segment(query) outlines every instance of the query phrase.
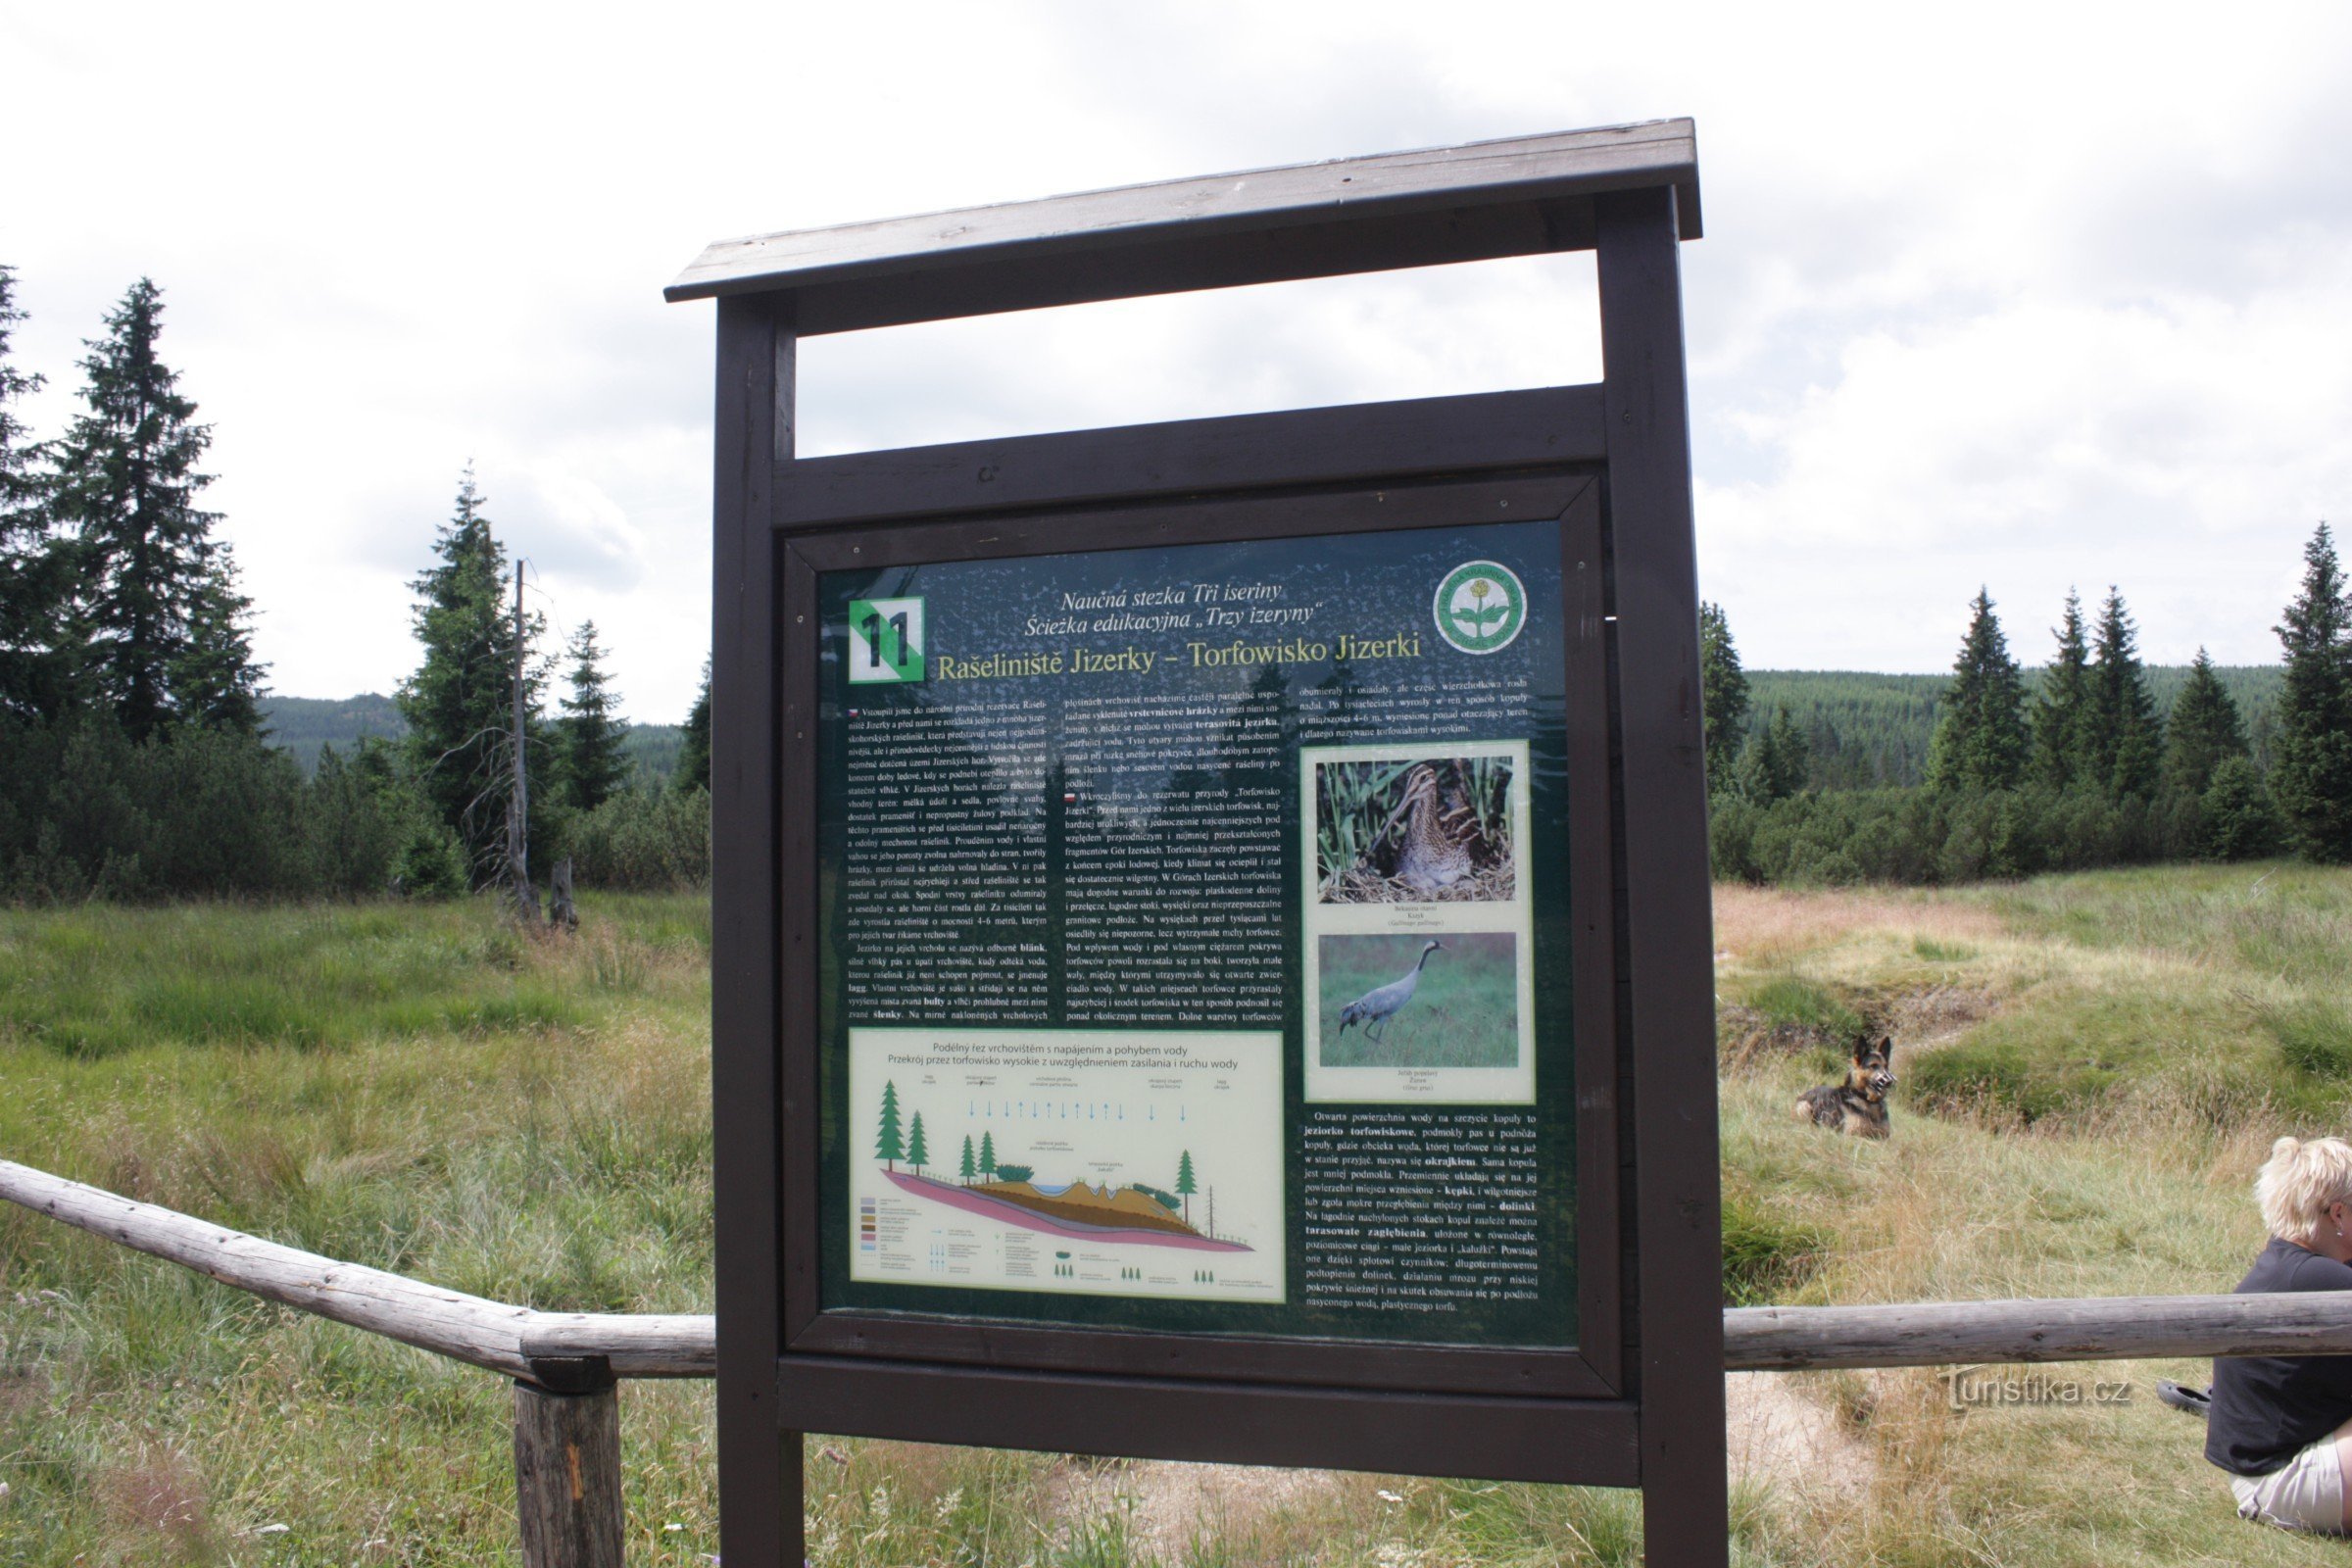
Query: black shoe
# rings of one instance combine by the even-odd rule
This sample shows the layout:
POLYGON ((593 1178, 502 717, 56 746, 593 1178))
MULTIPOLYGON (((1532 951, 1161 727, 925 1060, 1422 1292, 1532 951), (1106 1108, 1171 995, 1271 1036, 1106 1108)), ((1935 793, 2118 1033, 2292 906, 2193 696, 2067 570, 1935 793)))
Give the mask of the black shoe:
POLYGON ((2156 1384, 2157 1396, 2163 1403, 2203 1419, 2210 1414, 2211 1400, 2207 1391, 2183 1386, 2165 1380, 2158 1380, 2156 1384))

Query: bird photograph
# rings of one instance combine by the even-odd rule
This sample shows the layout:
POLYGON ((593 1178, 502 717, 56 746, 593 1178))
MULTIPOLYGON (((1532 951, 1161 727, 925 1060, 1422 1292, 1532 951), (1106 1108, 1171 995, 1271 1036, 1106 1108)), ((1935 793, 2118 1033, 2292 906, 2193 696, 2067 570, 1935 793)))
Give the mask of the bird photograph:
POLYGON ((1511 1067, 1519 1061, 1516 937, 1509 933, 1446 933, 1439 935, 1325 935, 1319 938, 1319 1061, 1323 1067, 1511 1067))
POLYGON ((1511 803, 1513 762, 1508 757, 1440 757, 1318 763, 1316 796, 1319 903, 1375 904, 1448 902, 1509 902, 1516 887, 1511 803))

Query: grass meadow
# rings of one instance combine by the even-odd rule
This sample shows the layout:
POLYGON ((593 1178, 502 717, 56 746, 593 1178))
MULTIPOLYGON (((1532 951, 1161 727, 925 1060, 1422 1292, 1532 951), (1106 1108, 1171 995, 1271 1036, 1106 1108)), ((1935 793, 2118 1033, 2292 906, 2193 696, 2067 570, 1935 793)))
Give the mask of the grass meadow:
MULTIPOLYGON (((1814 1302, 2227 1290, 2262 1241, 2248 1186, 2273 1135, 2343 1130, 2352 1099, 2352 1031, 2339 997, 2352 957, 2352 874, 2286 866, 2142 869, 1933 893, 1718 890, 1717 932, 1728 1293, 1735 1300, 1814 1302), (1894 1136, 1877 1145, 1796 1125, 1795 1093, 1836 1077, 1853 1030, 1895 1036, 1894 1136)), ((485 905, 0 910, 0 1154, 324 1252, 547 1308, 707 1310, 710 1269, 706 910, 695 899, 591 899, 576 939, 516 934, 485 905)), ((507 1387, 497 1378, 280 1308, 0 1204, 0 1564, 498 1564, 515 1559, 507 1387)), ((2240 1524, 2194 1423, 2154 1401, 2155 1378, 2205 1379, 2195 1362, 2043 1367, 2054 1384, 2125 1381, 2122 1402, 1955 1409, 1934 1369, 1731 1378, 1738 1562, 1800 1568, 2132 1568, 2142 1564, 2339 1564, 2351 1547, 2240 1524)), ((1633 1497, 1570 1489, 1114 1462, 811 1438, 808 1452, 809 1553, 817 1568, 1329 1565, 1629 1565, 1640 1558, 1633 1497)), ((627 1384, 622 1398, 631 1561, 702 1565, 717 1549, 708 1386, 627 1384)))

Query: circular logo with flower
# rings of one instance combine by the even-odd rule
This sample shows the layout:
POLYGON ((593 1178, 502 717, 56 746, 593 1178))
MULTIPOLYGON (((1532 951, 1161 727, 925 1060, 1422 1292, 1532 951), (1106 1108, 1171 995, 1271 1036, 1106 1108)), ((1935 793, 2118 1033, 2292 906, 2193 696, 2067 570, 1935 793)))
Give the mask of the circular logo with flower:
POLYGON ((1441 581, 1434 599, 1433 613, 1440 635, 1452 647, 1469 655, 1487 655, 1500 651, 1514 640, 1526 622, 1526 595, 1520 579, 1509 568, 1491 561, 1477 561, 1454 567, 1441 581))

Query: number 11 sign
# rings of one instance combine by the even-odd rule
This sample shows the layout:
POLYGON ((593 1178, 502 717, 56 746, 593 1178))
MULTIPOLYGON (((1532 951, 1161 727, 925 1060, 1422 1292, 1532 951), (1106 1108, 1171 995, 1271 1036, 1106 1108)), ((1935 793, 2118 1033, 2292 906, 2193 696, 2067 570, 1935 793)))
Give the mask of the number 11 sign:
POLYGON ((924 679, 924 601, 920 598, 857 600, 850 610, 850 625, 855 646, 848 678, 853 683, 919 682, 924 679))

